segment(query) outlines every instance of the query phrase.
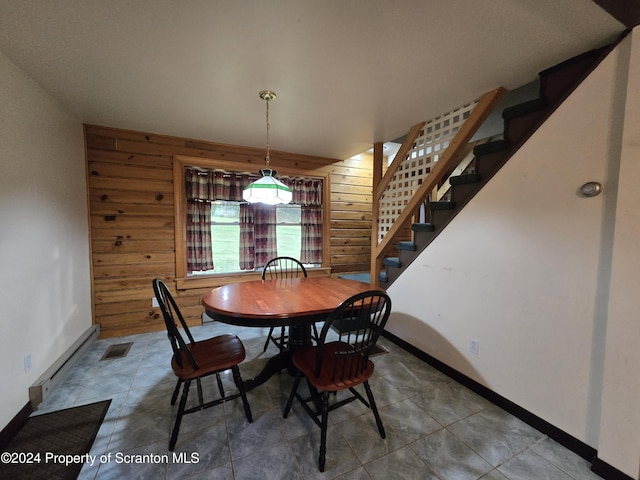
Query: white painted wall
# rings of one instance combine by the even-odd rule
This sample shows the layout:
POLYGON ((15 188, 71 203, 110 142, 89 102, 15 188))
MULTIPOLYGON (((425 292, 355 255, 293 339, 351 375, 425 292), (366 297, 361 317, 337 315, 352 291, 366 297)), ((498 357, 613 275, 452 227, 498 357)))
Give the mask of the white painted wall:
POLYGON ((627 112, 620 191, 618 196, 618 177, 630 38, 625 40, 545 123, 389 289, 395 307, 388 325, 389 331, 593 447, 603 449, 604 460, 633 477, 638 474, 638 409, 632 409, 640 397, 637 376, 640 363, 636 340, 640 338, 639 300, 640 272, 635 240, 640 234, 638 181, 640 176, 638 94, 640 58, 637 43, 633 61, 635 78, 629 82, 630 103, 635 113, 627 112), (582 199, 577 190, 586 181, 599 181, 605 186, 603 195, 582 199), (469 353, 469 339, 479 339, 479 355, 469 353))
POLYGON ((82 124, 20 70, 4 55, 0 53, 0 263, 2 270, 0 281, 1 328, 0 343, 0 430, 4 427, 28 401, 28 388, 91 324, 90 269, 84 148, 82 124), (29 352, 32 356, 32 370, 25 374, 24 357, 29 352))
POLYGON ((640 256, 638 248, 640 233, 640 94, 640 28, 635 28, 628 52, 632 60, 630 64, 626 108, 619 120, 624 120, 623 135, 620 150, 621 156, 615 227, 613 233, 613 257, 608 308, 607 312, 606 347, 604 358, 604 376, 599 457, 606 462, 619 468, 633 478, 640 478, 640 378, 640 349, 638 343, 640 339, 640 256))

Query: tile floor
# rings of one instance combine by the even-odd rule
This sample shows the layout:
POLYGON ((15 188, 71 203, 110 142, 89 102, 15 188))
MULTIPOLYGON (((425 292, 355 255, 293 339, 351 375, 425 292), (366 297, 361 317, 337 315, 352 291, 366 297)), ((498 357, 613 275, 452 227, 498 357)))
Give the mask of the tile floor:
MULTIPOLYGON (((86 479, 299 479, 332 478, 355 480, 374 479, 507 480, 587 480, 601 478, 591 472, 587 462, 516 418, 493 405, 385 339, 379 341, 390 352, 374 357, 376 371, 371 384, 387 434, 386 440, 380 438, 371 412, 357 401, 330 413, 326 472, 320 473, 317 468, 319 429, 295 403, 289 418, 283 419, 281 414, 292 380, 284 371, 248 394, 254 420, 251 425, 247 422, 239 399, 184 417, 174 456, 166 450, 175 408, 168 404, 176 380, 169 367, 170 347, 165 334, 161 332, 98 341, 81 357, 61 384, 34 414, 111 398, 112 402, 90 453, 98 457, 94 465, 85 464, 79 478, 86 479), (99 361, 109 344, 134 342, 126 358, 99 361)), ((197 339, 231 331, 237 333, 247 348, 247 359, 239 366, 246 380, 259 372, 267 358, 277 352, 272 345, 263 355, 262 348, 267 329, 235 327, 214 322, 192 330, 197 339)), ((230 374, 223 380, 234 389, 230 374)), ((212 381, 204 385, 205 391, 214 386, 212 381)))

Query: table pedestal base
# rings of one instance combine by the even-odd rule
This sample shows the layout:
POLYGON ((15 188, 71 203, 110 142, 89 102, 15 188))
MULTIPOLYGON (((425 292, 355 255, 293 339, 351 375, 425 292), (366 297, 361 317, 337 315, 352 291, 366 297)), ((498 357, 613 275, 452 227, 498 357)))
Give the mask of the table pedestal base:
POLYGON ((311 336, 311 327, 308 323, 307 325, 293 325, 289 327, 289 341, 287 349, 270 358, 261 372, 256 377, 244 381, 245 390, 249 391, 267 381, 274 375, 286 369, 290 375, 295 376, 297 371, 292 362, 292 354, 297 349, 312 345, 311 336))

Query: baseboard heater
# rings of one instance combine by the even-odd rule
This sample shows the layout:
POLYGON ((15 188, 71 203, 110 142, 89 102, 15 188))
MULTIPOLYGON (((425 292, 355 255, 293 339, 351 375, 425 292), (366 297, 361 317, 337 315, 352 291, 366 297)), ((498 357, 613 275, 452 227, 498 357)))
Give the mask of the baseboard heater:
POLYGON ((36 381, 33 385, 29 387, 29 398, 32 410, 36 410, 38 405, 44 401, 51 393, 57 384, 61 382, 65 375, 77 360, 98 337, 100 330, 99 325, 93 325, 82 334, 36 381))

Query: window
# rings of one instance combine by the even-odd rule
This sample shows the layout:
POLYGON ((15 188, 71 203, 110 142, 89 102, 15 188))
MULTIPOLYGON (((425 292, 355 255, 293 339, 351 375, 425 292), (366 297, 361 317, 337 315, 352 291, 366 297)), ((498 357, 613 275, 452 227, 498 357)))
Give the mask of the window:
MULTIPOLYGON (((214 263, 214 269, 208 270, 187 272, 194 275, 228 273, 241 273, 240 264, 240 202, 224 201, 219 200, 211 202, 211 235, 212 255, 214 263)), ((275 214, 276 247, 274 256, 288 256, 301 259, 302 237, 302 207, 298 205, 278 205, 270 208, 275 208, 275 214)), ((320 266, 321 262, 316 263, 307 263, 305 267, 315 267, 320 266)))
POLYGON ((197 163, 187 163, 188 158, 174 157, 174 196, 176 204, 176 274, 183 288, 198 287, 203 285, 218 284, 217 276, 255 274, 260 271, 267 261, 277 255, 295 257, 309 267, 321 267, 328 264, 328 247, 324 239, 329 239, 328 226, 323 221, 327 214, 328 206, 322 203, 328 189, 326 177, 307 177, 279 175, 279 179, 292 188, 294 195, 292 203, 288 205, 271 206, 259 204, 248 204, 242 200, 242 192, 245 186, 259 177, 255 174, 243 173, 219 169, 210 166, 206 169, 192 165, 224 164, 228 168, 229 163, 197 159, 197 163), (217 275, 207 283, 202 282, 213 274, 217 275), (195 282, 187 282, 191 277, 195 282))

